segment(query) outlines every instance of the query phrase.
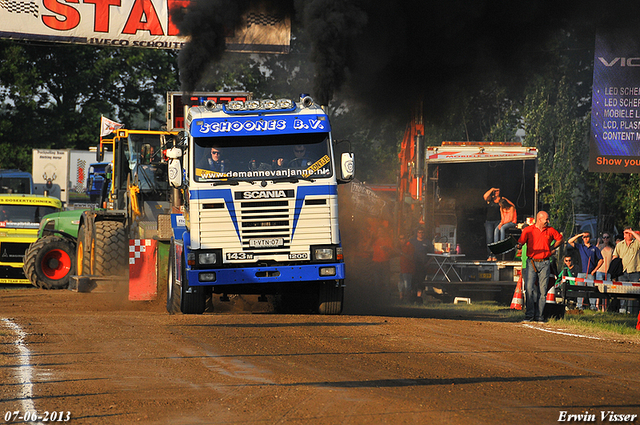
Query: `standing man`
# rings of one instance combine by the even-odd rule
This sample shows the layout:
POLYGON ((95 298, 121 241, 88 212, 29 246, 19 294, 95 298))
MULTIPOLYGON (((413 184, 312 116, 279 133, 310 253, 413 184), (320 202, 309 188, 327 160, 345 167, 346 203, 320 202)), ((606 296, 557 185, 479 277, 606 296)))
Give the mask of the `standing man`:
MULTIPOLYGON (((599 248, 591 243, 591 233, 587 231, 575 235, 567 241, 570 246, 578 250, 581 260, 581 272, 590 275, 601 266, 604 261, 603 257, 599 248), (578 243, 577 240, 582 236, 582 243, 578 243)), ((578 309, 583 309, 584 297, 579 297, 576 304, 578 309)), ((595 308, 595 299, 590 300, 594 310, 595 308)))
POLYGON ((638 254, 640 250, 640 236, 637 232, 633 231, 631 227, 626 227, 623 232, 624 238, 621 243, 616 244, 612 257, 612 259, 621 258, 624 272, 618 279, 622 281, 636 282, 640 281, 640 255, 638 254))
POLYGON ((577 249, 580 255, 582 266, 582 273, 591 274, 603 264, 604 260, 599 248, 591 243, 592 241, 591 232, 587 231, 586 232, 580 233, 572 237, 567 241, 570 246, 577 249), (582 236, 582 244, 576 241, 582 236))
MULTIPOLYGON (((640 235, 629 226, 626 226, 623 233, 624 238, 622 242, 616 244, 612 257, 613 259, 620 258, 622 262, 623 274, 618 279, 619 281, 634 282, 640 281, 640 235)), ((620 312, 626 313, 628 301, 626 300, 620 300, 620 312)))
POLYGON ((546 298, 546 293, 550 272, 550 263, 549 258, 553 252, 563 241, 562 235, 555 229, 549 226, 549 214, 543 210, 537 213, 535 224, 524 229, 518 241, 518 248, 525 244, 527 245, 527 263, 525 279, 526 306, 525 317, 525 322, 537 321, 538 322, 544 322, 543 314, 546 298))
POLYGON ((414 245, 410 242, 405 234, 400 234, 398 246, 400 255, 400 277, 398 285, 399 294, 401 302, 405 303, 410 301, 412 280, 415 269, 414 245))
POLYGON ((496 227, 501 223, 501 215, 499 203, 501 199, 500 188, 495 188, 491 187, 483 196, 486 203, 486 207, 485 232, 488 256, 487 261, 495 261, 496 259, 488 247, 488 245, 494 242, 494 234, 496 227))
POLYGON ((414 259, 415 271, 412 277, 411 292, 411 297, 414 302, 421 303, 422 301, 422 292, 425 287, 425 279, 427 271, 426 267, 427 261, 427 255, 430 251, 431 243, 426 240, 425 235, 425 229, 421 227, 416 230, 416 237, 410 240, 410 242, 414 248, 414 259))

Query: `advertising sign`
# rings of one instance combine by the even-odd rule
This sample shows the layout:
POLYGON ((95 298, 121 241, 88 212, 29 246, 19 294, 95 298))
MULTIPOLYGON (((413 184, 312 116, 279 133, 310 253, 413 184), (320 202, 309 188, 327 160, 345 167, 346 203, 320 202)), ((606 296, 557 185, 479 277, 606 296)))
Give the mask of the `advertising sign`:
POLYGON ((592 102, 592 112, 590 138, 590 155, 589 170, 595 172, 640 173, 640 50, 637 35, 628 31, 599 31, 596 38, 592 102))
MULTIPOLYGON (((87 44, 105 46, 153 48, 160 49, 181 49, 189 39, 179 36, 178 29, 171 19, 170 10, 188 6, 190 0, 124 0, 103 2, 95 0, 0 0, 0 38, 87 44)), ((275 16, 260 5, 255 5, 242 17, 241 22, 225 39, 228 52, 288 53, 289 49, 291 24, 289 16, 275 16)))

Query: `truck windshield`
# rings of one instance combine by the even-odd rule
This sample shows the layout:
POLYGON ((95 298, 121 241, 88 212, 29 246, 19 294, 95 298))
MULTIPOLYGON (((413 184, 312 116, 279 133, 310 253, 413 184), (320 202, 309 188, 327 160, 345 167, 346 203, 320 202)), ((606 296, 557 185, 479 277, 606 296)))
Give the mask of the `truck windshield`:
POLYGON ((13 205, 5 204, 0 206, 0 228, 38 228, 41 218, 45 215, 59 211, 56 208, 47 206, 33 205, 13 205))
MULTIPOLYGON (((127 142, 127 148, 124 152, 132 175, 132 182, 137 184, 139 188, 142 192, 151 192, 166 193, 168 188, 167 169, 167 164, 162 154, 162 140, 160 134, 129 134, 129 138, 127 142)), ((121 182, 121 188, 126 188, 126 179, 123 178, 121 182)))
POLYGON ((0 176, 0 193, 5 193, 30 194, 31 192, 31 182, 30 178, 24 177, 10 177, 0 176))
POLYGON ((251 181, 268 179, 272 180, 309 179, 328 178, 333 175, 329 139, 327 133, 311 133, 307 134, 263 136, 246 136, 203 138, 195 138, 194 178, 196 182, 203 182, 228 179, 251 181))

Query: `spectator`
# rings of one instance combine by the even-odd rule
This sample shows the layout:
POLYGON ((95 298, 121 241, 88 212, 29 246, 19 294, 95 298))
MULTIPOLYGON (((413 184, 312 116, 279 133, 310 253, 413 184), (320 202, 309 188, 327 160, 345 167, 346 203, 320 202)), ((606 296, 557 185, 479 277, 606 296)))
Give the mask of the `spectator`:
POLYGON ((494 231, 494 243, 496 243, 506 239, 506 233, 507 229, 517 226, 517 215, 515 205, 510 201, 506 198, 502 197, 499 202, 501 218, 500 222, 494 231))
POLYGON ((620 281, 638 282, 640 278, 640 256, 638 253, 640 250, 640 236, 637 232, 633 231, 631 227, 626 227, 623 234, 623 241, 616 245, 612 255, 612 259, 621 258, 623 266, 623 275, 619 277, 620 281))
MULTIPOLYGON (((579 252, 581 261, 581 272, 587 275, 591 275, 596 270, 601 267, 604 261, 601 253, 598 247, 591 244, 591 233, 588 231, 577 234, 570 238, 567 242, 571 247, 576 249, 579 252), (582 243, 578 242, 579 237, 582 237, 582 243)), ((577 309, 583 309, 584 297, 577 297, 577 309)), ((595 309, 595 299, 589 301, 592 305, 592 309, 595 309)))
MULTIPOLYGON (((622 262, 623 274, 618 277, 618 281, 637 282, 640 280, 640 235, 629 226, 624 229, 623 236, 623 241, 616 245, 612 257, 612 259, 620 258, 622 262)), ((627 313, 627 300, 620 300, 620 313, 627 313)))
MULTIPOLYGON (((608 271, 610 266, 615 245, 612 236, 610 232, 604 232, 602 236, 602 243, 598 245, 604 261, 600 267, 595 270, 595 279, 600 280, 608 280, 608 271)), ((607 311, 607 299, 597 299, 597 307, 599 311, 607 311)))
POLYGON ((401 302, 405 302, 410 301, 413 275, 415 271, 415 249, 413 244, 408 239, 406 235, 402 234, 399 237, 400 269, 400 277, 398 285, 399 294, 401 302))
POLYGON ((564 263, 561 269, 558 274, 555 285, 557 288, 562 282, 562 276, 571 277, 576 277, 579 272, 578 266, 573 261, 573 256, 567 253, 564 257, 564 263))
POLYGON ((561 234, 549 225, 549 214, 541 210, 537 215, 534 225, 526 227, 523 231, 518 241, 518 248, 527 243, 527 264, 524 282, 525 286, 526 299, 525 322, 537 321, 538 322, 545 322, 543 314, 550 271, 550 263, 549 259, 557 247, 561 245, 563 238, 561 234))
POLYGON ((610 232, 604 232, 602 236, 602 243, 598 245, 598 249, 600 249, 603 258, 603 262, 600 267, 595 270, 596 273, 603 273, 603 275, 599 275, 600 277, 595 278, 601 280, 606 280, 606 275, 608 272, 612 257, 615 246, 613 239, 610 232))
POLYGON ((412 278, 412 287, 411 291, 413 300, 419 304, 422 300, 422 294, 425 284, 424 284, 427 271, 426 267, 427 261, 427 255, 430 251, 431 245, 426 239, 424 228, 418 228, 416 232, 416 237, 410 240, 411 243, 414 247, 414 256, 415 272, 412 278))
POLYGON ((491 187, 483 196, 486 203, 486 208, 485 231, 488 256, 487 261, 495 261, 496 259, 488 247, 488 245, 494 242, 494 232, 500 221, 500 209, 499 202, 501 198, 500 192, 500 188, 495 188, 491 187))
POLYGON ((570 238, 567 242, 571 247, 576 249, 579 252, 581 261, 581 273, 591 274, 596 270, 601 267, 604 261, 601 253, 598 247, 592 244, 591 233, 588 231, 577 234, 570 238), (582 237, 582 242, 578 242, 579 237, 582 237))

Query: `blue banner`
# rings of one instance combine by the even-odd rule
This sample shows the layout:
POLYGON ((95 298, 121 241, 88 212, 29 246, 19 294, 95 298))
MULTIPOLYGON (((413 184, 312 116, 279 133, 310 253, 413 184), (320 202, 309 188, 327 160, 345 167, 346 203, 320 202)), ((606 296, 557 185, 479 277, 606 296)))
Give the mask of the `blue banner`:
POLYGON ((326 133, 330 131, 330 126, 328 118, 323 115, 293 115, 289 116, 275 115, 267 115, 250 117, 244 116, 238 116, 219 118, 208 118, 194 119, 191 123, 190 132, 193 137, 249 136, 252 135, 267 135, 290 134, 313 133, 326 133))
POLYGON ((637 31, 618 31, 597 32, 595 50, 590 141, 590 156, 589 171, 596 172, 640 173, 640 51, 638 42, 637 31))

